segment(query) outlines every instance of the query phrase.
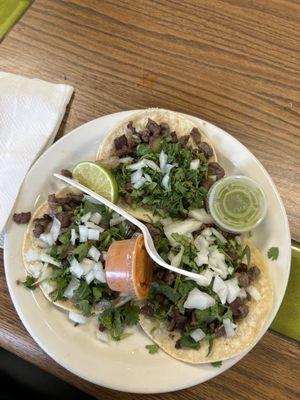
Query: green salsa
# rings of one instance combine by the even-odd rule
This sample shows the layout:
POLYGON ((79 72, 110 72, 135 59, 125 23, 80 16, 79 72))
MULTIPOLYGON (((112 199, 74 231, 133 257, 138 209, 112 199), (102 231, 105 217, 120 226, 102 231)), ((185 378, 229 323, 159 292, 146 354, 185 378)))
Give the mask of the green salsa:
POLYGON ((258 184, 248 177, 240 176, 230 176, 217 182, 211 189, 209 193, 209 208, 212 216, 221 228, 235 232, 243 232, 251 230, 261 222, 265 215, 266 211, 266 205, 265 196, 258 184))

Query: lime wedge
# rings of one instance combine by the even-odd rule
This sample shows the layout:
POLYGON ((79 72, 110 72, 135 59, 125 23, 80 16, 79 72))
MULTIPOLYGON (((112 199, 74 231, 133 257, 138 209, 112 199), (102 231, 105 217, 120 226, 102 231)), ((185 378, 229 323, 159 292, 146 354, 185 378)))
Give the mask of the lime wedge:
POLYGON ((113 175, 111 171, 104 167, 100 165, 93 162, 87 161, 82 161, 75 165, 72 172, 74 177, 78 182, 99 194, 114 203, 118 202, 118 186, 116 180, 113 175))

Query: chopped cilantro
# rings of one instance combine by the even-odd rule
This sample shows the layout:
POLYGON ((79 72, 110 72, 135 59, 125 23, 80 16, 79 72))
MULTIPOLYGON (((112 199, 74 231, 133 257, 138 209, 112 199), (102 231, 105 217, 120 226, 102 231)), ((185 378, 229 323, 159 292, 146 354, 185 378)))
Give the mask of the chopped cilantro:
POLYGON ((243 259, 244 256, 246 256, 247 266, 248 270, 250 268, 251 256, 251 254, 250 249, 248 245, 247 244, 243 250, 241 258, 243 259))
POLYGON ((126 325, 133 325, 137 324, 138 320, 139 312, 139 308, 131 303, 128 303, 123 306, 116 308, 111 307, 107 309, 99 316, 99 320, 102 325, 108 330, 112 338, 113 339, 118 341, 127 336, 124 332, 126 325))
POLYGON ((188 335, 189 336, 182 336, 179 340, 179 344, 180 342, 181 347, 191 348, 197 350, 200 348, 200 343, 195 341, 192 337, 188 335))
POLYGON ((149 354, 154 354, 158 352, 159 348, 160 347, 156 344, 150 344, 152 345, 147 345, 144 347, 148 350, 149 354))
POLYGON ((268 258, 274 260, 272 261, 277 260, 277 259, 279 255, 279 248, 277 247, 271 247, 268 251, 268 258))
POLYGON ((92 292, 89 286, 86 281, 82 280, 80 282, 80 286, 74 291, 73 296, 74 300, 76 301, 87 300, 90 296, 92 292))
POLYGON ((80 262, 86 257, 91 246, 92 245, 88 242, 84 243, 83 243, 78 246, 72 251, 72 255, 77 256, 78 256, 78 261, 80 262))
POLYGON ((80 306, 80 307, 82 311, 83 316, 88 317, 91 315, 91 307, 88 301, 89 300, 82 300, 79 302, 80 306))
POLYGON ((211 365, 216 368, 220 368, 222 365, 222 361, 217 361, 215 362, 211 362, 211 365))
POLYGON ((21 282, 23 286, 29 289, 34 290, 36 287, 35 282, 36 284, 36 279, 32 276, 31 275, 27 275, 25 281, 21 282))

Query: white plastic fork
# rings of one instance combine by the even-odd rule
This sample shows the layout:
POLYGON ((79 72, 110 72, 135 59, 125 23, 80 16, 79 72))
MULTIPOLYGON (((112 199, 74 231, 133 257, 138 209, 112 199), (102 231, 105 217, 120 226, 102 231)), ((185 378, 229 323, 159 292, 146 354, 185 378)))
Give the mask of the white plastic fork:
POLYGON ((144 241, 146 249, 150 257, 158 264, 162 267, 169 270, 184 276, 194 279, 199 279, 199 274, 184 270, 173 266, 165 262, 156 251, 152 238, 148 229, 145 224, 140 221, 116 205, 100 195, 76 181, 72 179, 66 177, 60 174, 54 173, 55 177, 68 184, 71 186, 76 188, 113 210, 122 216, 140 229, 144 236, 144 241))

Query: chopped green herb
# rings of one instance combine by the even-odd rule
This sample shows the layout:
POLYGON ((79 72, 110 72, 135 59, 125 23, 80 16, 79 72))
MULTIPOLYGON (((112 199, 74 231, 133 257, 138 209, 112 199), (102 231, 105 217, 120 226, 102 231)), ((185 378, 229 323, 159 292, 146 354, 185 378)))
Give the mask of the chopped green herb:
POLYGON ((84 243, 83 243, 78 246, 72 251, 72 255, 76 256, 78 257, 78 261, 80 262, 86 257, 91 246, 92 245, 88 242, 84 243))
POLYGON ((158 352, 159 348, 160 347, 156 344, 150 344, 152 345, 147 345, 144 347, 148 350, 149 354, 154 354, 158 352))
POLYGON ((208 342, 208 351, 206 356, 209 356, 211 352, 213 345, 215 337, 215 335, 213 334, 208 334, 207 333, 206 338, 208 342))
POLYGON ((192 337, 188 335, 189 336, 184 336, 179 339, 179 344, 180 342, 181 347, 191 348, 197 350, 200 348, 200 343, 195 341, 192 337))
POLYGON ((90 296, 92 291, 86 281, 81 280, 80 282, 80 286, 74 291, 73 296, 74 300, 76 301, 87 300, 90 296))
POLYGON ((88 317, 91 315, 91 307, 88 301, 89 300, 82 300, 79 302, 80 306, 80 307, 82 311, 83 316, 88 317))
POLYGON ((23 286, 29 289, 33 290, 37 287, 36 286, 35 284, 37 279, 30 275, 27 275, 25 281, 21 282, 23 286))
POLYGON ((248 245, 246 245, 242 253, 241 259, 242 257, 242 260, 244 256, 246 256, 247 266, 248 270, 250 268, 251 258, 251 254, 250 249, 248 245))
POLYGON ((217 362, 212 362, 211 365, 216 368, 220 368, 222 365, 222 361, 215 361, 217 362))
POLYGON ((271 247, 268 251, 268 258, 274 260, 272 261, 277 260, 277 259, 279 255, 279 248, 277 247, 271 247))

